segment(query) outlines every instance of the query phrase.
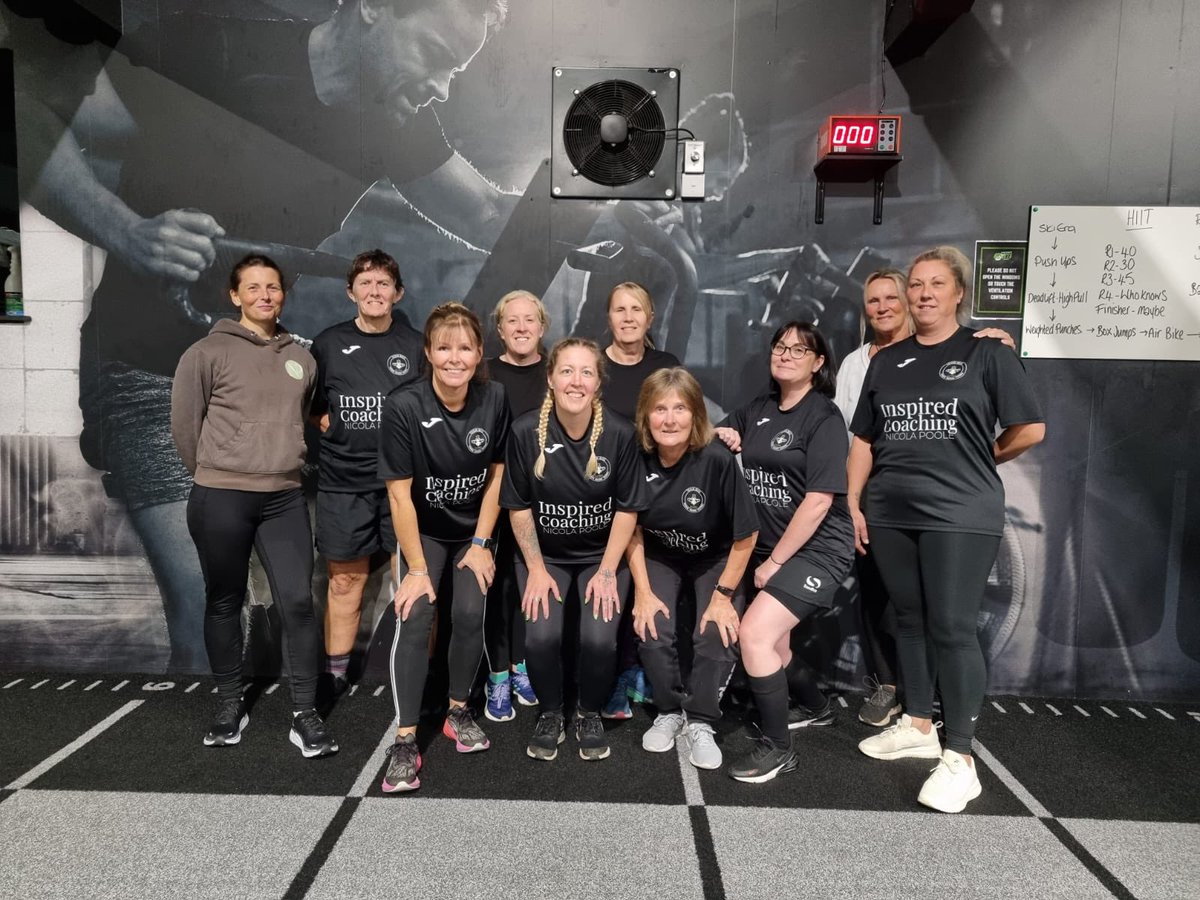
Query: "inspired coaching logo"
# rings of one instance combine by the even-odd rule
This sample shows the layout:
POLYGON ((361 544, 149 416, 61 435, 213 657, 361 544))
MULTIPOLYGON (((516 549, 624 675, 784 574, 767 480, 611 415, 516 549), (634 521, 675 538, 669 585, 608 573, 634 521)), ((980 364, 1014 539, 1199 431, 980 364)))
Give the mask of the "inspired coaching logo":
POLYGON ((811 575, 806 577, 804 587, 807 590, 814 593, 818 592, 822 584, 821 579, 811 575))
POLYGON ((696 487, 689 487, 683 491, 681 498, 681 502, 684 509, 689 513, 698 514, 705 508, 706 502, 706 497, 703 491, 696 487))
POLYGON ((387 368, 393 375, 400 376, 406 375, 410 370, 410 363, 408 359, 404 354, 397 353, 390 356, 386 363, 387 368))
POLYGON ((771 441, 770 446, 773 451, 782 451, 786 449, 791 445, 794 435, 790 429, 784 429, 773 437, 771 441))
POLYGON ((589 480, 599 483, 607 480, 611 472, 611 465, 608 459, 602 456, 597 456, 597 467, 595 473, 589 477, 589 480))
POLYGON ((939 370, 939 375, 943 380, 952 381, 961 379, 967 373, 967 363, 960 361, 952 361, 943 365, 939 370))
POLYGON ((484 452, 490 443, 490 437, 488 433, 485 429, 476 427, 470 430, 467 435, 465 444, 468 450, 477 454, 484 452))

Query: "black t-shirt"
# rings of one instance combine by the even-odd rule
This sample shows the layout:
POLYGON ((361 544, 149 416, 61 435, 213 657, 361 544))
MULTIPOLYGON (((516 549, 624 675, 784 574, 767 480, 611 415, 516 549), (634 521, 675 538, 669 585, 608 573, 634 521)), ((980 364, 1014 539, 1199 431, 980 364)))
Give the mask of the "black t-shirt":
POLYGON ((394 389, 416 380, 423 351, 423 337, 404 321, 394 316, 389 331, 381 333, 364 333, 352 320, 329 327, 315 339, 311 351, 318 364, 318 379, 312 407, 312 415, 329 414, 330 426, 320 437, 319 489, 337 492, 365 492, 383 487, 378 475, 379 429, 384 398, 394 389))
POLYGON ((1004 520, 1004 493, 993 456, 995 427, 1042 421, 1042 414, 1019 358, 999 341, 973 338, 971 329, 959 328, 949 339, 928 347, 911 338, 879 351, 870 364, 850 430, 872 444, 873 460, 866 514, 869 523, 891 527, 1000 535, 1004 520))
POLYGON ((548 421, 544 477, 539 480, 532 471, 538 456, 538 411, 527 413, 514 423, 508 445, 501 503, 508 510, 532 510, 541 554, 547 562, 566 564, 588 564, 600 561, 606 547, 614 512, 643 510, 647 501, 645 473, 631 423, 618 416, 611 415, 606 407, 603 431, 594 448, 600 465, 592 477, 584 475, 589 455, 590 428, 578 442, 568 437, 552 410, 548 421))
POLYGON ((688 452, 672 467, 663 466, 656 453, 643 454, 650 504, 639 516, 647 555, 670 562, 720 558, 727 555, 733 542, 748 537, 759 529, 759 524, 753 501, 733 455, 720 441, 714 441, 697 452, 688 452))
POLYGON ((471 385, 464 408, 456 413, 447 409, 436 396, 431 382, 424 379, 390 393, 384 400, 379 449, 378 477, 383 480, 412 479, 411 493, 421 534, 441 541, 464 541, 473 536, 477 524, 488 467, 502 461, 510 420, 503 386, 493 382, 471 385))
POLYGON ((488 360, 488 371, 492 379, 499 382, 505 386, 511 413, 514 420, 529 411, 539 409, 545 397, 547 389, 546 359, 543 355, 534 365, 518 366, 504 361, 498 357, 488 360))
MULTIPOLYGON (((230 238, 314 248, 339 229, 366 188, 383 176, 399 185, 433 172, 453 156, 432 109, 426 108, 400 126, 373 97, 327 107, 316 95, 307 50, 314 23, 296 20, 254 0, 239 0, 237 16, 188 11, 162 17, 158 28, 140 30, 120 42, 132 65, 113 53, 106 69, 139 128, 125 152, 117 195, 141 216, 153 216, 170 209, 197 209, 214 217, 230 238)), ((169 291, 162 279, 134 270, 111 253, 83 330, 84 354, 123 362, 141 369, 171 376, 183 351, 207 332, 210 325, 189 318, 183 298, 195 308, 220 315, 233 313, 225 283, 230 265, 243 253, 239 251, 219 260, 192 286, 169 291)))
POLYGON ((730 415, 722 424, 737 430, 742 439, 741 459, 743 474, 757 507, 760 529, 755 551, 760 556, 772 552, 808 491, 833 494, 833 503, 824 519, 801 550, 834 574, 845 569, 853 555, 853 528, 846 501, 847 482, 846 469, 848 442, 844 420, 832 400, 811 390, 789 410, 781 410, 774 398, 763 395, 730 415))
POLYGON ((618 364, 606 355, 604 361, 604 376, 603 397, 606 407, 614 410, 632 421, 636 413, 636 406, 642 385, 646 377, 660 369, 679 366, 680 362, 673 354, 648 347, 641 361, 632 365, 618 364))

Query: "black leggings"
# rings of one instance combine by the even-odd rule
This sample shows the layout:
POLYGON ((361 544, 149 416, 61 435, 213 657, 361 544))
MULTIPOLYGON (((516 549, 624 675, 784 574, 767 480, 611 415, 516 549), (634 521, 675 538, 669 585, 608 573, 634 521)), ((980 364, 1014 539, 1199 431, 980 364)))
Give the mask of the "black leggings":
POLYGON ((241 613, 246 594, 251 550, 256 550, 267 575, 273 601, 283 625, 284 658, 287 663, 294 709, 299 710, 314 708, 317 674, 322 652, 322 632, 314 614, 312 594, 313 546, 308 510, 300 488, 267 493, 193 486, 188 500, 187 521, 204 576, 206 602, 204 632, 207 654, 222 699, 240 697, 243 644, 241 613))
MULTIPOLYGON (((458 543, 444 543, 421 535, 421 542, 430 580, 438 592, 439 603, 451 602, 451 633, 448 652, 449 695, 452 700, 466 702, 478 671, 483 649, 484 596, 473 571, 467 567, 457 568, 471 545, 469 541, 458 543), (449 577, 450 591, 448 595, 444 577, 448 566, 452 567, 449 577)), ((429 640, 436 611, 433 604, 423 597, 412 604, 406 621, 397 620, 391 652, 391 684, 398 727, 412 727, 418 724, 423 693, 429 665, 429 640)), ((402 554, 398 554, 398 577, 402 579, 408 570, 402 554)))
MULTIPOLYGON (((720 700, 738 658, 737 644, 724 647, 716 626, 710 622, 701 633, 700 622, 725 565, 725 559, 677 563, 656 559, 647 554, 645 562, 652 591, 669 610, 669 617, 655 616, 656 640, 649 636, 640 646, 640 657, 654 690, 654 702, 661 714, 685 710, 690 721, 716 722, 720 717, 720 700), (687 686, 683 681, 679 660, 677 627, 679 610, 683 597, 690 597, 695 609, 695 623, 691 638, 694 658, 687 686)), ((745 607, 745 594, 740 582, 732 598, 733 605, 740 617, 745 607)))
MULTIPOLYGON (((564 602, 560 604, 551 597, 549 604, 549 615, 526 623, 526 647, 528 672, 543 713, 561 711, 563 707, 563 679, 562 646, 566 603, 574 599, 581 604, 579 630, 580 634, 578 700, 579 709, 588 712, 599 712, 612 690, 615 679, 617 630, 620 620, 619 612, 608 623, 601 617, 594 617, 590 606, 582 607, 582 601, 587 583, 598 571, 599 563, 571 565, 547 563, 546 568, 553 579, 564 602)), ((616 573, 618 597, 626 597, 630 582, 629 571, 623 564, 616 573)), ((530 572, 522 559, 516 561, 518 592, 523 596, 530 572)))
POLYGON ((863 659, 868 672, 880 685, 896 685, 897 654, 895 636, 895 616, 871 544, 866 555, 855 555, 855 568, 858 578, 863 659))
POLYGON ((485 620, 485 648, 490 672, 507 672, 511 664, 525 661, 525 620, 519 610, 521 605, 514 565, 515 543, 506 515, 501 517, 496 548, 496 575, 487 597, 485 620))
POLYGON ((971 743, 987 683, 986 663, 977 635, 978 617, 987 580, 999 549, 999 536, 965 533, 926 531, 873 526, 870 530, 871 544, 894 607, 898 623, 897 646, 907 713, 916 718, 931 718, 934 684, 927 658, 927 644, 931 643, 941 691, 947 748, 963 754, 971 753, 971 743))

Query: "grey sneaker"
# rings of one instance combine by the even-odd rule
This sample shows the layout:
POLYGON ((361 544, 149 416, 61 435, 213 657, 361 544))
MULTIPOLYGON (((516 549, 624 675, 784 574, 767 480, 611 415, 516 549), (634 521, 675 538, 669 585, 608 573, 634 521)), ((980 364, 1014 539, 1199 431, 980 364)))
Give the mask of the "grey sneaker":
POLYGON ((696 767, 701 769, 712 770, 718 769, 723 763, 723 755, 715 740, 714 730, 708 722, 688 722, 686 728, 686 738, 689 745, 689 761, 696 767))
POLYGON ((869 676, 865 681, 869 687, 873 688, 872 693, 863 702, 858 713, 859 720, 866 724, 878 727, 886 726, 890 723, 893 717, 899 715, 902 710, 894 687, 881 685, 869 676))
POLYGON ((902 714, 899 720, 893 725, 880 733, 864 739, 858 745, 861 752, 875 759, 886 760, 909 758, 940 759, 942 755, 936 724, 926 735, 914 726, 908 714, 902 714))
POLYGON ((644 734, 642 740, 643 747, 647 752, 661 753, 672 749, 675 745, 676 738, 682 736, 686 727, 686 716, 681 712, 676 713, 662 713, 657 715, 652 726, 644 734))

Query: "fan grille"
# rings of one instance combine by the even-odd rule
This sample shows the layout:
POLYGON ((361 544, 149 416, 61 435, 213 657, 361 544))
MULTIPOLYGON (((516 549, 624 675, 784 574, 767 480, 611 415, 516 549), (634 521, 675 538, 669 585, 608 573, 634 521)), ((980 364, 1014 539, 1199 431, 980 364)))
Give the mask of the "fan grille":
POLYGON ((652 95, 642 87, 625 80, 614 79, 593 84, 579 93, 567 112, 562 128, 564 148, 572 164, 582 176, 598 183, 612 186, 629 184, 646 176, 659 161, 665 142, 665 124, 661 110, 652 95), (625 116, 629 124, 629 132, 625 141, 615 145, 604 143, 600 136, 600 120, 611 112, 625 116))

